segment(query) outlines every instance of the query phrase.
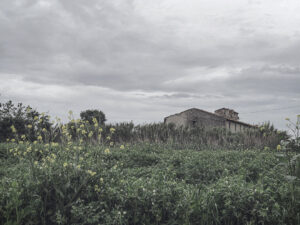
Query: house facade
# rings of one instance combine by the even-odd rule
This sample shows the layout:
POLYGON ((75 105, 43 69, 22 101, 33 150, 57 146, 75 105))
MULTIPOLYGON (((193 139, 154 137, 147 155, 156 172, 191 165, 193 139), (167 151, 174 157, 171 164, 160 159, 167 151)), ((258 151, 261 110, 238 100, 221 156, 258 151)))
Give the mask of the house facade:
POLYGON ((192 108, 179 113, 164 118, 164 123, 167 124, 173 123, 177 127, 198 127, 211 128, 215 127, 224 128, 232 132, 242 132, 248 129, 256 127, 255 126, 239 121, 238 113, 231 109, 226 108, 222 108, 215 111, 215 113, 207 112, 207 111, 195 108, 192 108))

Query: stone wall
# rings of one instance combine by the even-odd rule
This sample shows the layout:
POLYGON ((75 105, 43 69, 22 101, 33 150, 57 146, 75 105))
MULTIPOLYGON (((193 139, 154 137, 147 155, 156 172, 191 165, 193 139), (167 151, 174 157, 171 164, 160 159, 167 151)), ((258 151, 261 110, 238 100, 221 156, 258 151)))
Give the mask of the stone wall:
POLYGON ((229 130, 234 133, 237 132, 243 132, 249 129, 250 129, 252 128, 248 125, 245 125, 242 123, 235 122, 231 120, 226 120, 226 129, 229 130))
POLYGON ((182 112, 165 118, 165 123, 167 124, 171 123, 175 124, 176 127, 199 127, 212 128, 214 127, 225 128, 230 131, 234 133, 237 132, 242 132, 251 128, 252 126, 248 124, 235 120, 226 118, 206 111, 194 108, 190 109, 182 112))
POLYGON ((171 123, 175 124, 176 127, 180 127, 183 126, 183 127, 187 126, 187 120, 186 115, 175 114, 165 118, 165 124, 169 124, 171 123))
POLYGON ((197 109, 191 109, 181 113, 170 116, 165 119, 166 124, 170 123, 174 123, 177 127, 181 126, 196 127, 225 127, 225 123, 226 119, 215 115, 211 113, 197 109))

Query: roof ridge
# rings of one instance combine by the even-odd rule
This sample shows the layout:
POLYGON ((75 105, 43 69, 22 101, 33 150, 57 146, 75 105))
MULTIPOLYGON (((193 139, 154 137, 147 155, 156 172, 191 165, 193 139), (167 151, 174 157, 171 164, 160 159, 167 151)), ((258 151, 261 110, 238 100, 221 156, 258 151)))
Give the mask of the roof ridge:
POLYGON ((210 112, 205 110, 193 107, 193 108, 188 109, 178 113, 170 115, 164 118, 165 119, 170 117, 171 116, 179 115, 188 111, 192 110, 196 110, 200 111, 213 115, 217 117, 222 118, 226 120, 232 121, 238 123, 253 127, 255 126, 241 121, 227 118, 222 116, 215 113, 210 112))

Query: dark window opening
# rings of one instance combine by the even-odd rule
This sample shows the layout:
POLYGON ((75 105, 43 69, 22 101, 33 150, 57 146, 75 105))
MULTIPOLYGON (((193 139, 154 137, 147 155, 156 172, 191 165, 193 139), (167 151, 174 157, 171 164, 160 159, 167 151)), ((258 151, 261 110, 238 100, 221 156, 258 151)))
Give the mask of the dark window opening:
POLYGON ((196 127, 197 123, 197 121, 195 120, 192 121, 192 126, 195 127, 196 127))

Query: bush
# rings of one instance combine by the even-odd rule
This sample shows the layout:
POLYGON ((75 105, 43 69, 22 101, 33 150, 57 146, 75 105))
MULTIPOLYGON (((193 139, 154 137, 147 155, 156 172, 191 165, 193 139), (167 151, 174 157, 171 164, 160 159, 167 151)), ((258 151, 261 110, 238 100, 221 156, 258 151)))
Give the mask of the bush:
POLYGON ((163 145, 145 144, 131 146, 107 148, 104 144, 96 146, 86 143, 72 142, 41 144, 26 143, 20 144, 12 143, 0 145, 0 151, 5 157, 0 158, 0 224, 182 224, 298 224, 300 220, 299 207, 300 209, 299 187, 291 185, 285 178, 287 170, 279 165, 273 151, 263 152, 257 150, 237 151, 216 151, 172 150, 163 145))
POLYGON ((18 103, 16 107, 12 102, 13 101, 9 101, 5 103, 0 103, 0 142, 3 142, 7 139, 11 139, 16 138, 16 134, 20 137, 25 134, 30 141, 34 141, 44 128, 49 132, 51 125, 49 121, 49 116, 45 115, 44 113, 40 113, 28 106, 25 107, 22 103, 18 103))

